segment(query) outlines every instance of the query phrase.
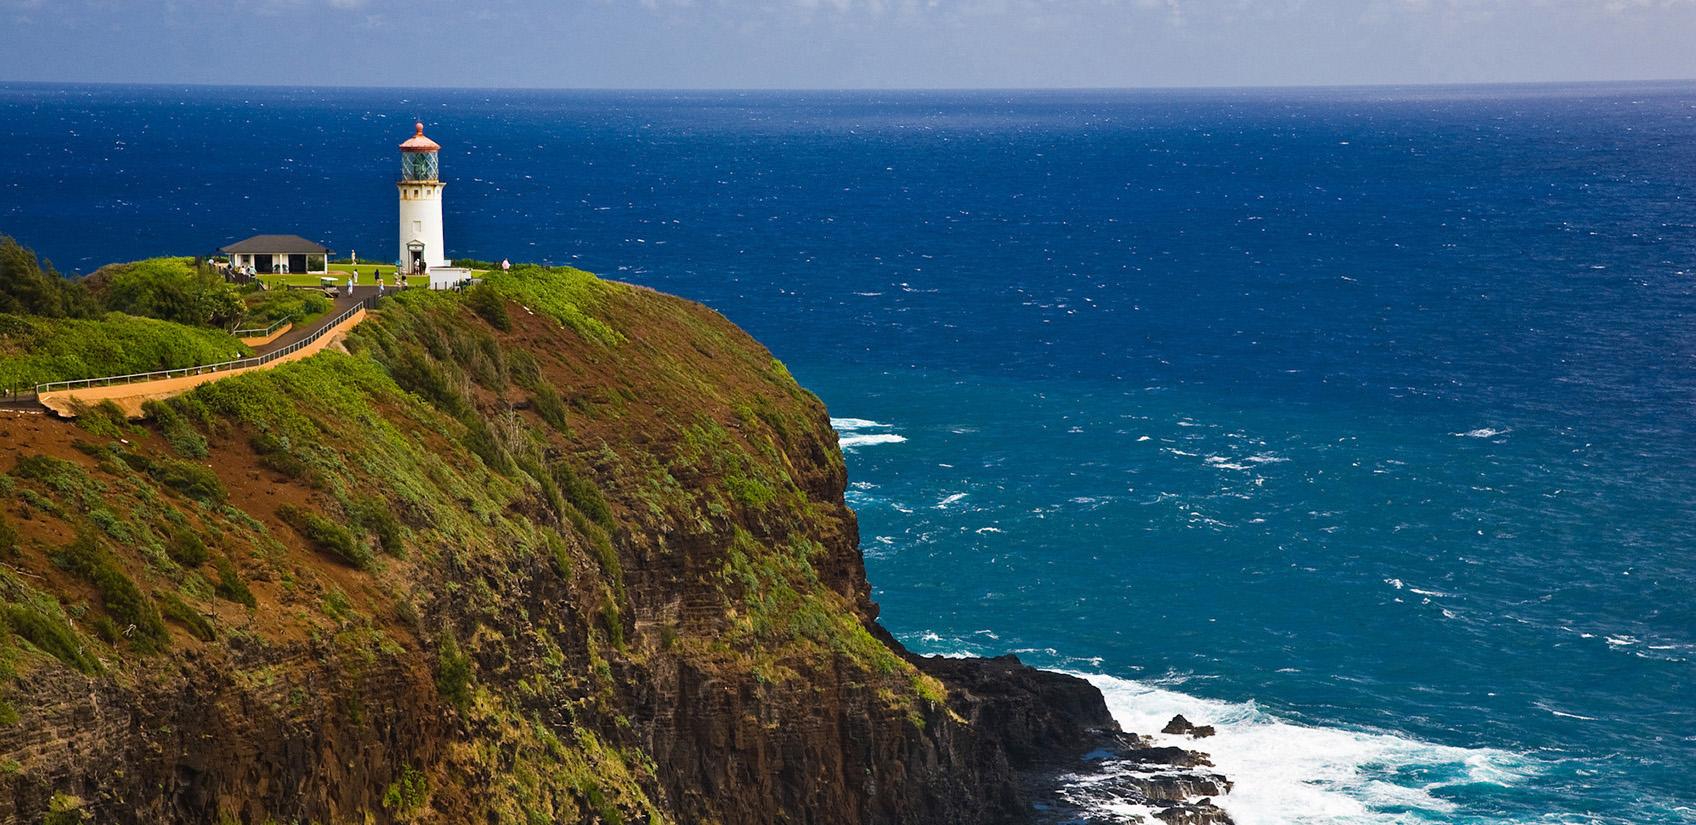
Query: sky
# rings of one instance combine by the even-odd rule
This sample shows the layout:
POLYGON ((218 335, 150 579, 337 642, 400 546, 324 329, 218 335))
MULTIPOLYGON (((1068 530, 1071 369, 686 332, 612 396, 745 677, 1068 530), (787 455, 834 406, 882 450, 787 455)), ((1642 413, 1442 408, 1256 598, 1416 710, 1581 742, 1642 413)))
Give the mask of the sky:
POLYGON ((1594 81, 1696 78, 1696 0, 0 0, 0 81, 581 88, 1001 88, 1328 85, 1594 81))

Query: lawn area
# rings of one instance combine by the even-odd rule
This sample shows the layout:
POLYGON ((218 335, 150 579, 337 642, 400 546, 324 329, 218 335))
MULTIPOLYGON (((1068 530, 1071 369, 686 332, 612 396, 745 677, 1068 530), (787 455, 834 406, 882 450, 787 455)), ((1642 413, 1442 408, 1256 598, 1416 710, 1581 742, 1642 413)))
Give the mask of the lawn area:
POLYGON ((328 265, 330 271, 326 275, 310 274, 269 274, 257 276, 259 280, 270 286, 318 286, 320 277, 330 277, 335 279, 338 285, 345 285, 350 270, 357 269, 356 285, 370 286, 375 284, 375 273, 380 271, 387 285, 391 288, 395 286, 394 267, 368 264, 362 262, 356 266, 344 263, 333 263, 328 265))
MULTIPOLYGON (((328 274, 266 274, 257 276, 259 280, 270 286, 318 286, 322 277, 333 278, 338 285, 345 285, 351 266, 346 264, 330 264, 328 274)), ((357 267, 358 273, 357 285, 371 285, 375 283, 374 272, 378 267, 361 264, 357 267)), ((393 266, 381 268, 386 280, 392 280, 393 266)))

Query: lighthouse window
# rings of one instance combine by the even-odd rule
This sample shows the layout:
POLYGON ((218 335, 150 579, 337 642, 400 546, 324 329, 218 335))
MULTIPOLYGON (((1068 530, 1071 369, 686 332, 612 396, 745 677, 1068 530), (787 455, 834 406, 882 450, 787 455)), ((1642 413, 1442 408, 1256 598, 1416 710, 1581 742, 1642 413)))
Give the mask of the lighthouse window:
POLYGON ((414 234, 422 234, 422 220, 413 220, 413 230, 414 234))
POLYGON ((402 156, 402 164, 403 180, 412 181, 432 181, 438 178, 438 159, 435 152, 404 152, 402 156))

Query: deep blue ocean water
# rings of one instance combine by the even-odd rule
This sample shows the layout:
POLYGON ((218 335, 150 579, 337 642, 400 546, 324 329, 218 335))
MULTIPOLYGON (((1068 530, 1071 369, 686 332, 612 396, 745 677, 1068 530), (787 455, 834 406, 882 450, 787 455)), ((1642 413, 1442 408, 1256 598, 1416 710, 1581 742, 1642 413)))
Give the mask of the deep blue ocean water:
POLYGON ((617 93, 0 86, 0 227, 71 272, 145 255, 201 253, 254 232, 297 232, 369 258, 393 257, 395 146, 420 116, 443 147, 448 243, 454 256, 564 262, 706 301, 763 339, 839 417, 871 576, 887 627, 923 653, 1017 653, 1034 664, 1089 674, 1127 725, 1149 731, 1177 711, 1223 727, 1208 748, 1239 785, 1223 802, 1241 822, 1696 822, 1696 84, 1614 86, 1036 93, 617 93))

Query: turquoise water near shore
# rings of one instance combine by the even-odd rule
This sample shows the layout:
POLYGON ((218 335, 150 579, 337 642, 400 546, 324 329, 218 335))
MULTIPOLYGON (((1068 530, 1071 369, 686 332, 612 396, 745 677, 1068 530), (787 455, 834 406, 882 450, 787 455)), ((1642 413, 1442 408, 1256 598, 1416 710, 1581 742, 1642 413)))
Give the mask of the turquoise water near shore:
POLYGON ((954 654, 1015 652, 1033 664, 1087 674, 1126 725, 1148 730, 1175 712, 1222 727, 1210 748, 1238 786, 1223 802, 1240 822, 1696 822, 1696 175, 1696 85, 1608 86, 1182 92, 715 94, 0 86, 0 226, 71 271, 146 255, 203 251, 255 232, 299 232, 368 258, 392 254, 394 147, 421 115, 442 145, 449 242, 457 256, 562 261, 706 301, 763 339, 837 415, 882 622, 917 651, 954 654))

